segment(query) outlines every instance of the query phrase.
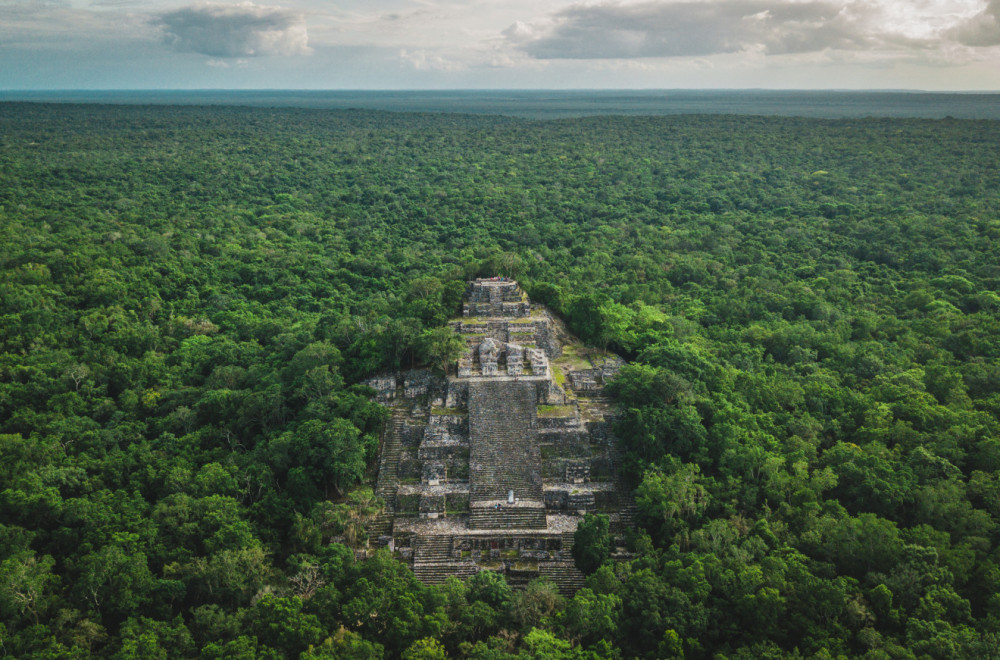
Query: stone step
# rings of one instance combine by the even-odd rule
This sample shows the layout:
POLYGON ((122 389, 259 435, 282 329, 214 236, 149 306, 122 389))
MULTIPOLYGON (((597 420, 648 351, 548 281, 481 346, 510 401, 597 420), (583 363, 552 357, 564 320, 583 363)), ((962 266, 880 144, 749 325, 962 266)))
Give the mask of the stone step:
POLYGON ((635 519, 637 515, 637 509, 635 505, 627 504, 620 507, 617 513, 617 529, 611 530, 617 533, 625 533, 627 530, 635 527, 635 519))
POLYGON ((427 563, 435 563, 446 562, 452 559, 452 554, 453 544, 451 535, 439 535, 437 536, 419 536, 415 538, 413 542, 414 554, 414 562, 427 563))
POLYGON ((382 451, 380 457, 378 477, 376 483, 375 494, 384 502, 384 510, 368 526, 369 536, 375 538, 392 534, 395 498, 399 484, 398 469, 399 461, 402 450, 402 438, 404 434, 406 413, 402 408, 395 408, 383 433, 382 451))
POLYGON ((391 535, 394 515, 394 511, 383 511, 368 526, 368 533, 370 538, 376 539, 383 536, 391 535))
POLYGON ((469 522, 469 529, 477 530, 490 529, 544 529, 547 525, 546 511, 542 505, 537 507, 506 507, 499 510, 488 507, 475 507, 470 509, 469 522))
POLYGON ((536 392, 533 384, 529 382, 501 381, 470 382, 469 391, 470 456, 470 501, 505 499, 509 490, 513 490, 519 499, 542 499, 541 469, 541 456, 532 426, 536 411, 536 392))
POLYGON ((454 576, 462 580, 478 572, 479 568, 476 564, 470 561, 424 562, 414 562, 413 567, 414 576, 425 584, 442 584, 450 577, 454 576))
POLYGON ((551 579, 557 586, 561 594, 571 596, 585 584, 585 577, 575 566, 572 562, 541 562, 539 565, 539 576, 551 579))

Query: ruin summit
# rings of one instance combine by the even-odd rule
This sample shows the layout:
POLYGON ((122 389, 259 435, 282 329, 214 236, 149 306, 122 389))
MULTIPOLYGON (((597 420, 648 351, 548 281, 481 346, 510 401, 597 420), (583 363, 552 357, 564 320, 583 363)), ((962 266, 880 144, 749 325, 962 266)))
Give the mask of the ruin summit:
POLYGON ((435 584, 451 576, 464 577, 481 570, 501 571, 515 585, 546 575, 566 594, 583 584, 570 554, 574 533, 585 512, 608 513, 615 532, 630 523, 632 508, 618 478, 619 453, 609 429, 609 407, 603 388, 623 364, 620 358, 581 347, 543 306, 533 304, 514 280, 495 278, 470 281, 461 318, 449 324, 466 342, 466 352, 443 376, 420 370, 371 379, 379 401, 393 410, 383 436, 377 490, 386 507, 370 531, 400 559, 411 563, 417 578, 435 584))

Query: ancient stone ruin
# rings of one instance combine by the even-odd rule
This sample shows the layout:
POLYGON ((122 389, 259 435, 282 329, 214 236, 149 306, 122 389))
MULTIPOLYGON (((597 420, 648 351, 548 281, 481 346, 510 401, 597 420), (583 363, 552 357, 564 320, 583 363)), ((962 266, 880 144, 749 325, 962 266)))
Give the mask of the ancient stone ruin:
POLYGON ((383 436, 376 493, 385 501, 385 510, 370 531, 402 560, 410 562, 418 579, 435 584, 452 575, 464 577, 480 570, 502 571, 515 586, 544 575, 553 579, 564 593, 571 593, 583 583, 570 554, 574 533, 585 511, 609 514, 613 531, 620 532, 631 520, 632 507, 617 478, 619 454, 609 430, 609 406, 602 389, 623 363, 618 357, 587 349, 575 342, 544 308, 533 304, 513 280, 497 278, 470 281, 462 317, 450 324, 465 340, 467 349, 447 377, 420 370, 370 380, 381 402, 394 411, 383 436))

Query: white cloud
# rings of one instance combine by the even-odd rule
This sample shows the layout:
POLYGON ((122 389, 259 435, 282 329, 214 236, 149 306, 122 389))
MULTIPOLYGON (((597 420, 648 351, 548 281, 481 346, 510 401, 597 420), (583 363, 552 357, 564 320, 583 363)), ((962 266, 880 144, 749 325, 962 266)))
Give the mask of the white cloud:
POLYGON ((306 24, 303 15, 279 7, 263 6, 247 2, 234 5, 206 4, 188 7, 161 14, 155 20, 164 32, 165 41, 180 52, 195 52, 217 58, 277 55, 298 55, 310 53, 306 24))
POLYGON ((399 56, 401 60, 411 65, 414 69, 424 71, 430 70, 445 71, 457 71, 467 68, 465 64, 436 54, 431 53, 424 49, 420 49, 413 51, 402 49, 399 56))
POLYGON ((1000 0, 990 0, 986 7, 978 14, 956 27, 951 33, 956 40, 964 45, 974 47, 986 47, 1000 45, 1000 0))
POLYGON ((249 65, 249 61, 243 58, 234 60, 228 59, 210 59, 205 62, 209 67, 227 69, 233 66, 245 68, 249 65))
MULTIPOLYGON (((145 42, 157 39, 157 31, 149 26, 146 16, 129 12, 100 12, 75 8, 64 2, 14 2, 0 0, 0 47, 7 48, 18 47, 33 50, 84 51, 88 53, 111 44, 123 48, 136 42, 145 42)), ((0 68, 4 68, 4 62, 0 59, 0 68)))
POLYGON ((906 53, 941 48, 954 39, 973 47, 1000 43, 1000 0, 991 0, 985 10, 975 13, 983 4, 956 0, 843 0, 683 0, 679 1, 647 0, 632 3, 610 2, 571 5, 537 21, 518 21, 502 33, 513 46, 538 59, 615 59, 713 56, 722 54, 743 53, 771 56, 843 51, 848 52, 906 53))
POLYGON ((999 89, 1000 83, 1000 0, 336 0, 253 0, 209 0, 216 4, 196 4, 203 0, 0 0, 0 87, 86 86, 249 87, 710 87, 895 87, 951 89, 999 89), (260 57, 268 55, 297 55, 309 52, 311 57, 260 57), (202 57, 180 56, 176 53, 202 53, 202 57))

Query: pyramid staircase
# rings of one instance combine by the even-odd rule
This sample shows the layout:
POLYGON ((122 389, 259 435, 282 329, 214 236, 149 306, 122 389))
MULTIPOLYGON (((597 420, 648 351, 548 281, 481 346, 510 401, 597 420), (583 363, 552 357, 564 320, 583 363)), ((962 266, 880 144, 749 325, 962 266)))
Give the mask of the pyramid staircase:
POLYGON ((528 506, 523 506, 512 507, 503 505, 499 510, 491 506, 474 505, 470 508, 469 523, 469 529, 538 529, 545 528, 547 521, 544 506, 538 506, 528 502, 528 506))
POLYGON ((585 576, 577 569, 572 561, 561 561, 557 562, 544 562, 539 564, 539 577, 546 577, 553 581, 557 586, 561 594, 567 596, 571 596, 585 584, 585 576))
POLYGON ((498 288, 494 287, 487 288, 489 295, 489 301, 493 316, 503 316, 503 309, 502 305, 503 301, 502 291, 498 288))
POLYGON ((612 532, 622 534, 635 527, 635 518, 637 510, 631 490, 625 485, 621 475, 621 465, 623 457, 623 452, 618 446, 609 450, 615 474, 615 490, 618 509, 617 516, 617 525, 615 525, 615 516, 612 516, 612 532))
POLYGON ((470 529, 544 528, 546 523, 541 473, 541 457, 532 424, 536 414, 536 391, 533 383, 507 380, 470 382, 469 389, 470 457, 470 529), (518 502, 515 506, 506 505, 509 490, 513 490, 518 502))
POLYGON ((479 567, 471 561, 454 561, 450 562, 414 564, 413 571, 416 578, 425 584, 443 584, 450 577, 455 577, 462 580, 480 571, 479 567))
POLYGON ((451 535, 417 536, 413 542, 414 554, 413 571, 415 576, 426 584, 441 584, 449 577, 453 576, 463 580, 479 570, 475 563, 470 560, 458 560, 453 558, 452 553, 453 544, 451 535))
POLYGON ((414 558, 414 563, 437 563, 452 560, 452 535, 428 535, 426 536, 418 536, 413 540, 414 558))
POLYGON ((401 408, 394 408, 390 419, 383 434, 383 442, 377 484, 374 494, 383 501, 384 507, 382 511, 369 526, 369 535, 376 538, 382 536, 391 535, 395 506, 396 494, 399 485, 398 468, 402 451, 402 439, 405 433, 406 411, 401 408))

